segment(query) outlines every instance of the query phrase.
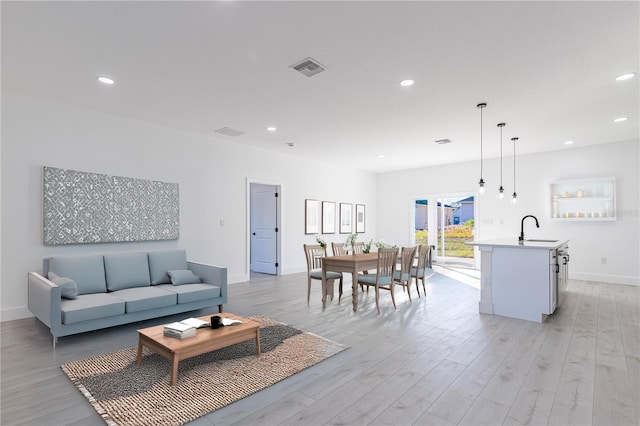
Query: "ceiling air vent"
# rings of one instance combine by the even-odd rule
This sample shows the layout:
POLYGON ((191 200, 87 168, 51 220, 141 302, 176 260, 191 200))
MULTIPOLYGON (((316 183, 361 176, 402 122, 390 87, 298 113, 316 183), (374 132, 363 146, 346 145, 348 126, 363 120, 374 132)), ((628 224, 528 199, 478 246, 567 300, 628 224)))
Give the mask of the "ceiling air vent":
POLYGON ((298 63, 291 66, 295 70, 308 77, 314 76, 315 75, 326 70, 326 68, 314 59, 309 57, 298 63))
POLYGON ((442 145, 451 143, 452 141, 446 138, 444 139, 436 140, 435 143, 442 145))
POLYGON ((245 134, 245 132, 241 131, 228 127, 225 127, 215 130, 216 133, 224 134, 225 135, 235 137, 245 134))

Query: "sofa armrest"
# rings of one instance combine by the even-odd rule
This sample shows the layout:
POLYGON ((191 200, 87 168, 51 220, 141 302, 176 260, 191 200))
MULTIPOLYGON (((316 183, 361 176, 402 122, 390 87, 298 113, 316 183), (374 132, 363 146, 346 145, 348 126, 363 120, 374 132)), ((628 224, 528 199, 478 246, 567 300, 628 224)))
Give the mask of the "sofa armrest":
POLYGON ((204 283, 219 286, 221 289, 221 296, 226 303, 227 297, 227 268, 225 268, 209 265, 192 262, 187 262, 188 268, 204 282, 204 283))
POLYGON ((52 282, 36 272, 28 272, 28 310, 32 313, 41 321, 51 329, 53 335, 61 327, 61 299, 62 289, 52 282))

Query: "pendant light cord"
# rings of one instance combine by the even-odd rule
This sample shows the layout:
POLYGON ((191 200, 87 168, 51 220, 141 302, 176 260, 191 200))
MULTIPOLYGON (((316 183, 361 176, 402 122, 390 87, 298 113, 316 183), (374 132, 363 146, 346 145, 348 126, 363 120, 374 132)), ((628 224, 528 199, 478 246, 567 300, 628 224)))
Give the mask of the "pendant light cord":
POLYGON ((476 107, 480 108, 481 113, 480 122, 480 131, 481 153, 481 157, 480 178, 480 186, 482 187, 484 186, 483 175, 483 109, 488 105, 485 103, 481 103, 476 105, 478 106, 476 107))
POLYGON ((498 126, 500 129, 500 148, 501 146, 500 153, 500 188, 503 188, 503 127, 507 124, 505 123, 499 123, 498 126))
POLYGON ((480 174, 482 179, 483 175, 483 108, 481 107, 480 133, 481 145, 481 172, 480 174))
POLYGON ((500 185, 498 189, 498 199, 502 200, 504 196, 503 177, 503 127, 507 124, 503 122, 504 123, 498 123, 497 125, 500 130, 500 137, 499 141, 500 145, 500 185))
POLYGON ((516 194, 516 142, 517 142, 519 138, 517 137, 513 137, 511 140, 513 141, 514 155, 513 163, 514 171, 514 197, 516 194))

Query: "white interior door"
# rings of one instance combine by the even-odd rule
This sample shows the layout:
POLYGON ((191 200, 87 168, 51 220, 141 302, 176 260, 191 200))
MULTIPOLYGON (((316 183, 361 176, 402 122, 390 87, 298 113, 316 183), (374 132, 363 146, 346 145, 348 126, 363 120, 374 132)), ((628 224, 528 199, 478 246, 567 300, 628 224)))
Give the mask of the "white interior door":
POLYGON ((251 183, 250 224, 251 231, 250 246, 250 269, 255 272, 271 274, 277 274, 277 187, 273 185, 251 183))

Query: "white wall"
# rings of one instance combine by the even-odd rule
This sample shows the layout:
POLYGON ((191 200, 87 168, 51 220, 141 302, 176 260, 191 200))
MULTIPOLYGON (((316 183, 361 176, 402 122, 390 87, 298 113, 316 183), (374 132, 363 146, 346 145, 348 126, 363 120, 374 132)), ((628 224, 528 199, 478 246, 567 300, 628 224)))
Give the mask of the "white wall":
MULTIPOLYGON (((30 316, 27 307, 27 271, 41 271, 43 256, 161 249, 178 247, 187 249, 188 259, 228 267, 229 282, 247 281, 246 189, 248 177, 273 182, 282 186, 282 247, 281 270, 285 274, 307 270, 301 244, 315 242, 315 236, 304 234, 304 198, 367 205, 367 232, 362 238, 375 236, 376 214, 375 175, 302 159, 285 152, 281 154, 248 148, 235 140, 226 141, 203 137, 158 126, 3 91, 2 95, 1 212, 1 321, 30 316), (180 239, 176 241, 48 246, 42 245, 42 169, 44 165, 113 175, 180 183, 180 239), (218 224, 224 218, 224 227, 218 224)), ((345 235, 326 235, 327 241, 344 241, 345 235)))
MULTIPOLYGON (((636 140, 581 148, 565 149, 547 153, 518 156, 516 162, 518 202, 513 206, 507 198, 499 202, 496 196, 499 185, 499 159, 491 159, 484 162, 484 176, 488 189, 485 195, 475 197, 478 202, 476 240, 519 236, 521 219, 524 215, 533 214, 539 219, 540 228, 536 229, 532 221, 525 222, 525 233, 528 238, 570 239, 570 277, 574 279, 593 280, 615 283, 640 285, 639 260, 640 256, 639 171, 639 142, 636 140), (575 178, 615 176, 617 189, 617 222, 585 222, 555 221, 550 218, 551 213, 549 185, 553 180, 575 178), (601 264, 601 257, 606 257, 607 263, 601 264)), ((434 194, 476 192, 479 178, 479 161, 378 175, 378 234, 383 235, 386 241, 402 245, 411 243, 411 220, 412 200, 434 194)), ((513 163, 511 158, 505 158, 503 184, 509 196, 513 191, 513 163)))

